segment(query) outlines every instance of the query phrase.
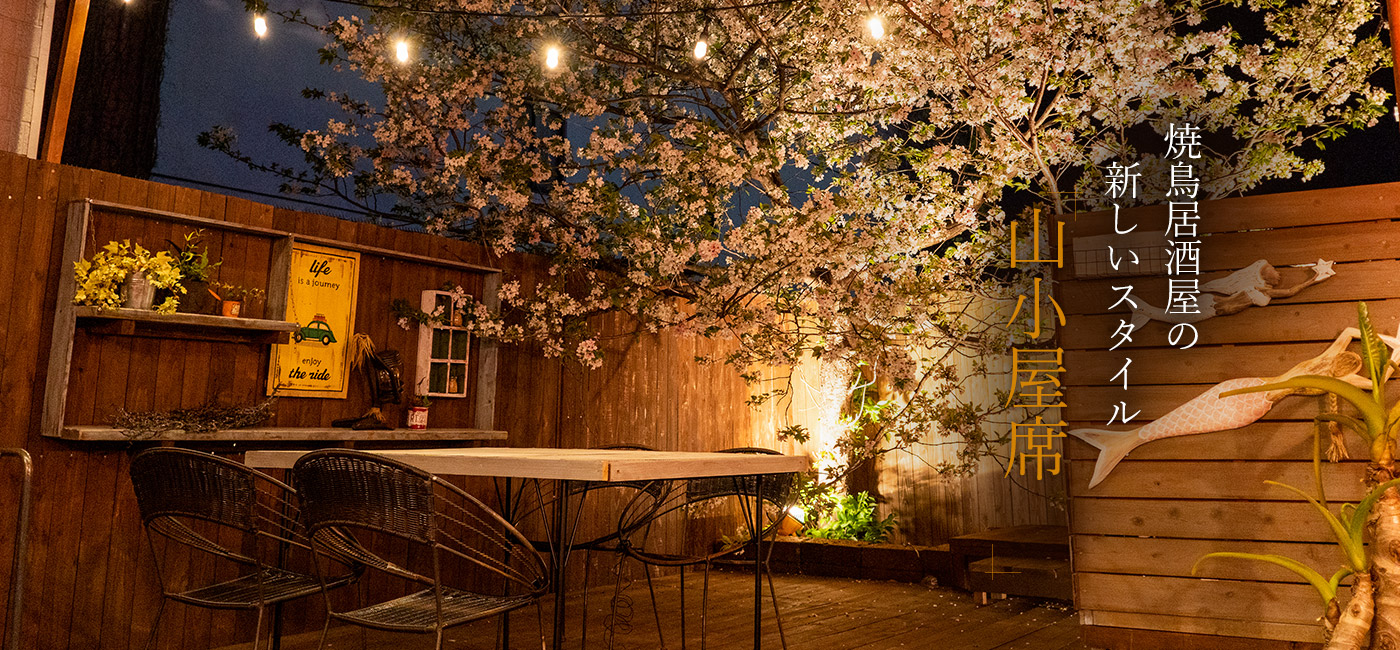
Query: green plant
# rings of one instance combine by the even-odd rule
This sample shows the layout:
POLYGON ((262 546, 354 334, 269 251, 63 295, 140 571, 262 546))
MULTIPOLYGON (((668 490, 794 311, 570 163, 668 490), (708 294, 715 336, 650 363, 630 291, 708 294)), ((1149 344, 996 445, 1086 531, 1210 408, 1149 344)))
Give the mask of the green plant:
POLYGON ((262 299, 265 295, 265 291, 258 288, 251 288, 240 285, 215 281, 209 283, 210 293, 219 300, 237 301, 252 303, 262 299))
MULTIPOLYGON (((1298 389, 1326 393, 1352 404, 1360 418, 1335 412, 1335 407, 1314 417, 1319 429, 1314 446, 1314 468, 1320 500, 1302 495, 1324 514, 1346 557, 1346 565, 1330 579, 1324 580, 1320 574, 1289 559, 1276 556, 1229 555, 1276 563, 1301 575, 1317 588, 1328 606, 1324 620, 1332 634, 1327 649, 1364 649, 1372 638, 1394 638, 1400 634, 1400 495, 1395 488, 1400 485, 1394 461, 1396 440, 1400 433, 1400 402, 1387 407, 1385 385, 1396 367, 1395 360, 1400 351, 1400 341, 1385 339, 1374 330, 1366 303, 1358 303, 1358 327, 1350 333, 1361 342, 1363 377, 1338 378, 1306 374, 1286 380, 1222 393, 1222 398, 1244 393, 1298 389), (1335 425, 1354 432, 1368 444, 1370 456, 1365 480, 1370 490, 1360 504, 1353 507, 1343 506, 1338 515, 1333 515, 1327 507, 1320 480, 1320 430, 1335 425), (1355 575, 1351 598, 1344 608, 1335 599, 1337 584, 1345 572, 1355 575), (1368 531, 1372 538, 1369 557, 1362 537, 1368 531)), ((1335 456, 1344 457, 1345 448, 1340 445, 1339 431, 1334 439, 1335 456)))
POLYGON ((424 394, 416 394, 411 400, 411 405, 424 408, 428 408, 432 405, 428 395, 424 394))
MULTIPOLYGON (((176 295, 186 292, 180 282, 182 276, 178 267, 166 251, 152 254, 138 244, 125 240, 109 242, 89 259, 80 260, 74 263, 75 283, 74 304, 98 307, 102 309, 114 309, 122 306, 121 286, 130 277, 137 274, 144 275, 149 283, 156 288, 169 290, 176 295)), ((173 313, 178 305, 178 296, 172 295, 156 306, 155 310, 164 313, 173 313)))
POLYGON ((187 233, 183 238, 183 245, 167 239, 176 265, 180 270, 184 279, 195 282, 208 282, 212 271, 221 266, 221 261, 210 262, 207 249, 203 242, 205 235, 205 229, 196 229, 187 233))
POLYGON ((1282 555, 1235 552, 1213 552, 1200 557, 1192 568, 1192 575, 1196 573, 1201 563, 1210 558, 1235 558, 1267 562, 1286 568, 1308 581, 1319 593, 1325 606, 1330 606, 1335 598, 1341 580, 1349 575, 1369 572, 1369 562, 1365 551, 1364 530, 1371 509, 1385 490, 1400 484, 1400 480, 1393 480, 1373 488, 1358 504, 1344 504, 1334 514, 1323 500, 1316 499, 1296 487, 1273 481, 1265 482, 1291 491, 1301 496, 1320 513, 1331 529, 1345 560, 1344 565, 1328 578, 1324 578, 1319 572, 1300 562, 1282 555))
POLYGON ((1371 562, 1366 553, 1364 535, 1372 508, 1387 490, 1400 484, 1398 479, 1377 485, 1356 504, 1343 504, 1334 514, 1327 504, 1319 482, 1317 499, 1295 487, 1272 481, 1266 483, 1287 489, 1300 495, 1320 513, 1331 529, 1344 558, 1344 564, 1328 578, 1302 562, 1282 555, 1235 552, 1215 552, 1204 555, 1192 566, 1191 575, 1196 574, 1201 564, 1210 558, 1235 558, 1270 563, 1299 575, 1317 590, 1323 603, 1323 620, 1330 636, 1327 650, 1364 648, 1369 635, 1374 606, 1370 593, 1372 587, 1371 562), (1353 596, 1344 615, 1337 596, 1341 581, 1348 576, 1355 576, 1352 588, 1353 596))
POLYGON ((828 494, 817 497, 827 502, 818 510, 826 513, 818 527, 808 529, 805 533, 809 537, 829 539, 845 539, 869 542, 884 542, 897 524, 894 512, 881 520, 875 516, 875 501, 866 491, 853 495, 836 496, 828 494))

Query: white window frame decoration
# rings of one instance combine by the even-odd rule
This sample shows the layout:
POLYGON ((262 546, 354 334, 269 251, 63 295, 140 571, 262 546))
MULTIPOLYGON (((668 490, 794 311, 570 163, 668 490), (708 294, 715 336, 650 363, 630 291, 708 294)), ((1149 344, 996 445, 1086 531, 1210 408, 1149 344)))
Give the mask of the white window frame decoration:
POLYGON ((420 309, 431 317, 428 322, 419 325, 419 334, 415 386, 417 394, 441 398, 467 398, 469 381, 471 337, 469 330, 463 326, 466 307, 473 302, 468 295, 466 300, 456 300, 453 292, 438 290, 423 290, 420 299, 420 309), (441 390, 433 390, 432 373, 435 366, 446 366, 446 378, 441 390), (434 345, 438 332, 443 332, 446 339, 444 354, 440 356, 434 354, 434 345), (459 346, 453 344, 454 339, 460 341, 460 357, 456 356, 459 346), (460 372, 453 372, 455 366, 460 366, 460 372))

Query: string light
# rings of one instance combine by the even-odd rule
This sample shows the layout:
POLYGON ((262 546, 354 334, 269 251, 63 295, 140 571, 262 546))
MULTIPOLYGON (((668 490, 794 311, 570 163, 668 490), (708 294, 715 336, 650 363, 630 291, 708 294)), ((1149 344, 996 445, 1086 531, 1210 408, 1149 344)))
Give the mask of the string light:
MULTIPOLYGON (((398 13, 433 15, 450 15, 474 17, 516 19, 537 20, 553 22, 562 19, 604 19, 679 15, 695 13, 695 9, 686 8, 670 9, 654 9, 612 13, 598 12, 582 12, 576 13, 566 12, 529 14, 521 13, 448 9, 423 9, 396 5, 378 0, 327 0, 333 3, 366 8, 373 10, 386 10, 398 13)), ((736 11, 791 4, 794 0, 755 0, 747 3, 722 5, 708 8, 706 12, 736 11)))
POLYGON ((545 66, 549 69, 556 69, 560 62, 561 53, 559 47, 552 45, 547 48, 545 58, 545 66))
POLYGON ((866 22, 866 25, 871 35, 874 39, 879 40, 883 38, 885 34, 885 27, 882 17, 878 13, 870 15, 866 22))
POLYGON ((409 59, 409 46, 407 41, 403 39, 399 39, 395 44, 396 58, 401 63, 407 63, 409 59))
POLYGON ((702 61, 707 57, 712 33, 711 28, 713 17, 708 11, 703 13, 703 26, 694 45, 693 54, 694 58, 698 61, 702 61))
POLYGON ((261 15, 256 15, 254 19, 254 30, 256 35, 260 38, 265 37, 268 31, 267 23, 265 17, 261 15))

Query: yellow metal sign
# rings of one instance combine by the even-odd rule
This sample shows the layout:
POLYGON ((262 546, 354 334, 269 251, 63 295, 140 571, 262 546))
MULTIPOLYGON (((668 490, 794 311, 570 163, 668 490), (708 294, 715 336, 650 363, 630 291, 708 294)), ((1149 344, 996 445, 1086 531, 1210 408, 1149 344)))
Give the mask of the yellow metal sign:
POLYGON ((292 343, 273 346, 269 371, 268 392, 284 396, 334 398, 346 398, 348 368, 347 349, 352 336, 355 317, 360 257, 358 253, 300 243, 292 245, 290 282, 286 318, 300 325, 300 329, 292 335, 292 343))

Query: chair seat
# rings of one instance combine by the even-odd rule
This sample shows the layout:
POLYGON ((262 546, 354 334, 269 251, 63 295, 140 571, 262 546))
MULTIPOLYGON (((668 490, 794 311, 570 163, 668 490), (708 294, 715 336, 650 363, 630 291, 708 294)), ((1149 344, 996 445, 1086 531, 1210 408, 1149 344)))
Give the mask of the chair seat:
MULTIPOLYGON (((436 604, 432 589, 426 589, 400 598, 352 611, 332 614, 335 618, 372 628, 396 631, 417 632, 429 632, 438 629, 439 621, 436 614, 436 604)), ((534 596, 500 596, 486 595, 443 587, 442 628, 499 614, 534 602, 534 596)))
POLYGON ((252 573, 227 581, 176 594, 170 594, 171 598, 190 604, 212 608, 235 609, 255 609, 261 604, 272 604, 316 593, 321 589, 319 581, 313 576, 272 568, 262 570, 262 583, 260 587, 257 573, 252 573))

